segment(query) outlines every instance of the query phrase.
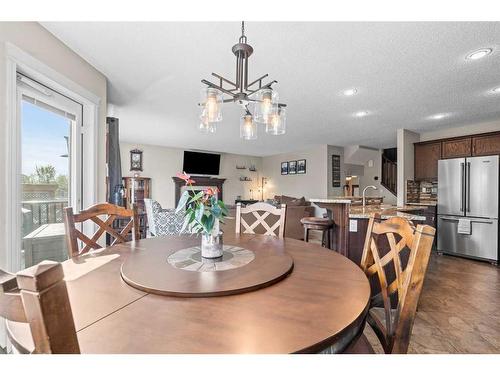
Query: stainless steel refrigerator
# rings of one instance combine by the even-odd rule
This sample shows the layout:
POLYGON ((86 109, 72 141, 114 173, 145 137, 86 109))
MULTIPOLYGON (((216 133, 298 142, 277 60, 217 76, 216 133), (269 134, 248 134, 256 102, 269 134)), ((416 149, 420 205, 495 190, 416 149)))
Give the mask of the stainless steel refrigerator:
POLYGON ((438 203, 437 210, 438 216, 437 229, 438 233, 437 242, 437 252, 487 260, 497 265, 499 254, 498 242, 499 194, 499 156, 491 156, 438 160, 438 203))

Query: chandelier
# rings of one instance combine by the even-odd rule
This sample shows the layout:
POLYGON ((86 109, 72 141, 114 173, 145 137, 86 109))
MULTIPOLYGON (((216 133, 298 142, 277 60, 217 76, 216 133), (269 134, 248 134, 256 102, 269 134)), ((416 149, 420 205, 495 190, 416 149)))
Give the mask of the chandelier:
POLYGON ((266 74, 249 83, 248 78, 248 59, 253 52, 253 48, 247 43, 244 21, 240 29, 242 33, 238 43, 232 47, 232 51, 236 57, 236 77, 234 82, 216 73, 211 74, 218 79, 218 84, 205 80, 200 81, 207 86, 202 91, 201 99, 200 131, 207 133, 216 133, 216 123, 222 121, 222 103, 236 103, 243 107, 243 111, 240 121, 240 137, 246 140, 252 140, 257 138, 257 123, 264 124, 266 133, 274 135, 284 134, 286 130, 286 104, 278 103, 278 94, 272 87, 277 81, 273 80, 263 85, 263 80, 269 76, 266 74))

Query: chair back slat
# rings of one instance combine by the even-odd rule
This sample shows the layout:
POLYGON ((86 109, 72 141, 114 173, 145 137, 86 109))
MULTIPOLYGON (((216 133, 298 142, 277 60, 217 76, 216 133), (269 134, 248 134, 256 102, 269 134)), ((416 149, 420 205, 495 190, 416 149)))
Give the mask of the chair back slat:
MULTIPOLYGON (((53 261, 45 261, 19 272, 0 287, 0 315, 8 321, 29 323, 30 330, 34 345, 33 353, 76 354, 80 353, 71 307, 61 264, 53 261)), ((22 344, 8 331, 10 339, 16 348, 22 348, 22 344)), ((0 271, 0 275, 6 275, 4 271, 0 271)))
POLYGON ((243 233, 251 234, 255 234, 255 230, 259 225, 263 227, 266 235, 276 236, 276 231, 278 231, 278 237, 283 239, 284 235, 286 211, 286 205, 283 203, 279 209, 270 204, 262 202, 259 202, 245 207, 241 207, 241 203, 237 203, 236 216, 236 233, 240 234, 242 225, 244 229, 243 233), (266 220, 270 215, 278 216, 277 220, 274 224, 270 225, 266 220), (256 220, 249 224, 242 215, 251 214, 256 220))
POLYGON ((372 215, 368 226, 361 263, 361 267, 369 278, 375 277, 380 288, 380 293, 372 298, 373 302, 381 297, 384 313, 384 325, 378 324, 377 320, 369 312, 368 321, 381 341, 386 353, 407 353, 408 346, 417 306, 430 254, 435 233, 435 229, 427 225, 419 225, 415 228, 410 221, 400 217, 396 217, 382 221, 380 215, 372 215), (382 254, 378 241, 381 236, 385 236, 389 245, 389 250, 386 254, 382 254), (409 258, 404 268, 400 255, 405 249, 409 249, 409 258), (392 265, 394 280, 388 280, 388 270, 392 265), (397 301, 397 307, 393 309, 392 299, 397 301))
POLYGON ((65 224, 67 237, 69 257, 72 257, 86 253, 92 250, 96 250, 102 247, 98 242, 100 237, 106 233, 110 234, 114 239, 112 244, 122 243, 127 241, 127 237, 131 231, 133 240, 139 239, 139 230, 137 209, 135 205, 130 209, 106 203, 95 205, 76 214, 75 215, 71 207, 64 208, 65 224), (96 224, 98 228, 91 238, 90 238, 76 228, 75 224, 84 222, 89 220, 96 224), (114 220, 120 218, 128 218, 130 219, 123 229, 119 232, 112 227, 114 220), (79 247, 78 241, 82 242, 82 248, 79 247), (105 216, 104 220, 98 216, 105 216))

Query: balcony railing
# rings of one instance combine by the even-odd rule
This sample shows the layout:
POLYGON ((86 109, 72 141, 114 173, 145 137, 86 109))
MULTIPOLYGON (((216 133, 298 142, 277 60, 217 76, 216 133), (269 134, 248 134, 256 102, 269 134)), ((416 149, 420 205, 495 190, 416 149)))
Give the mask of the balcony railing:
POLYGON ((23 222, 22 235, 24 236, 36 229, 44 224, 57 223, 63 222, 63 208, 68 206, 68 199, 53 199, 51 200, 34 200, 22 201, 22 210, 23 222))

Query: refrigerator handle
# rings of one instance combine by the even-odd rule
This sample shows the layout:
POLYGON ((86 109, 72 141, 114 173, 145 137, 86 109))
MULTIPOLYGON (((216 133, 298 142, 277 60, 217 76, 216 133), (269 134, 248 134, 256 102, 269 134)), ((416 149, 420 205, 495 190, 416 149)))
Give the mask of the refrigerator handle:
POLYGON ((460 203, 460 212, 464 213, 464 186, 465 180, 464 182, 465 169, 465 165, 464 163, 460 163, 461 171, 461 176, 460 195, 461 200, 460 203))
POLYGON ((471 163, 469 162, 467 162, 467 166, 466 177, 467 181, 466 192, 466 211, 469 212, 470 212, 470 177, 471 163))

